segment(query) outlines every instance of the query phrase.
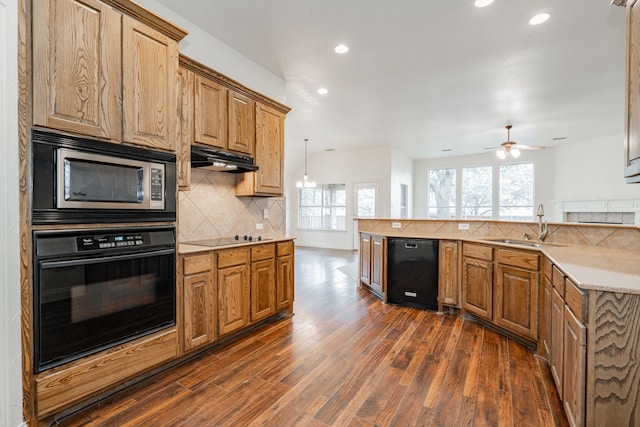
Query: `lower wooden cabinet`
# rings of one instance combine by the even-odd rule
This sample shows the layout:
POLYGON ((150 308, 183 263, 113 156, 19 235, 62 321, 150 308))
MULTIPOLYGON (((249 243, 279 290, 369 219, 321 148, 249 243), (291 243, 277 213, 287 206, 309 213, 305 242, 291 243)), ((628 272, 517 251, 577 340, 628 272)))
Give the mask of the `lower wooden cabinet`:
POLYGON ((293 314, 294 289, 294 244, 292 240, 287 242, 276 242, 276 310, 281 310, 288 309, 291 314, 293 314))
POLYGON ((563 385, 564 351, 564 301, 562 296, 557 288, 553 286, 552 290, 551 307, 551 339, 549 351, 549 362, 551 373, 558 391, 559 397, 563 400, 563 393, 564 389, 563 385))
POLYGON ((459 283, 459 258, 458 251, 459 243, 456 241, 450 241, 440 240, 439 245, 439 296, 438 300, 440 309, 442 310, 442 306, 446 306, 460 308, 459 283))
POLYGON ((250 322, 255 322, 265 318, 275 313, 276 307, 275 264, 275 244, 254 245, 251 249, 251 278, 250 297, 251 303, 250 318, 250 322))
POLYGON ((217 334, 215 310, 215 286, 213 272, 213 254, 209 253, 186 256, 182 259, 183 267, 183 327, 184 333, 183 348, 186 352, 212 342, 217 338, 217 334))
POLYGON ((219 334, 224 335, 241 329, 249 324, 250 308, 250 281, 249 248, 242 248, 217 251, 217 267, 218 319, 219 334))
POLYGON ((363 233, 362 232, 360 236, 359 259, 360 282, 366 285, 370 285, 371 281, 371 257, 372 235, 363 233))
POLYGON ((565 412, 571 426, 581 426, 585 424, 585 394, 586 390, 585 386, 586 368, 586 327, 577 319, 575 315, 570 309, 568 305, 565 305, 564 326, 564 355, 563 360, 564 366, 563 375, 564 397, 563 395, 565 412))
POLYGON ((385 280, 386 266, 386 256, 387 252, 386 247, 386 239, 379 236, 372 236, 371 259, 371 277, 370 286, 377 294, 382 295, 386 292, 385 280))
POLYGON ((492 248, 488 246, 469 244, 463 244, 462 283, 462 305, 465 310, 487 320, 492 320, 493 316, 493 261, 492 248))

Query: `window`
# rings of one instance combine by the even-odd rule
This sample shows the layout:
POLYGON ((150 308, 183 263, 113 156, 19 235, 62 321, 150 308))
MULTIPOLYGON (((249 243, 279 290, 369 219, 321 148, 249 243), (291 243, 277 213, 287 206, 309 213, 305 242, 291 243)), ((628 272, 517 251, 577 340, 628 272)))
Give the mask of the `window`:
POLYGON ((435 169, 429 171, 429 201, 428 218, 449 219, 454 219, 456 216, 456 169, 435 169))
POLYGON ((356 217, 361 218, 369 217, 372 218, 377 215, 377 201, 376 195, 378 191, 378 185, 373 183, 369 184, 361 184, 359 183, 354 185, 356 198, 355 203, 356 217))
POLYGON ((323 230, 346 230, 346 189, 345 184, 327 184, 312 188, 303 188, 299 189, 299 215, 298 228, 302 229, 323 230))
POLYGON ((500 189, 499 200, 499 219, 504 220, 527 221, 532 219, 534 215, 534 172, 533 163, 523 163, 519 164, 504 164, 500 166, 500 170, 499 185, 500 189))
POLYGON ((462 214, 462 219, 491 219, 493 210, 492 205, 492 166, 487 166, 483 167, 462 168, 462 182, 461 186, 462 192, 461 198, 462 214))

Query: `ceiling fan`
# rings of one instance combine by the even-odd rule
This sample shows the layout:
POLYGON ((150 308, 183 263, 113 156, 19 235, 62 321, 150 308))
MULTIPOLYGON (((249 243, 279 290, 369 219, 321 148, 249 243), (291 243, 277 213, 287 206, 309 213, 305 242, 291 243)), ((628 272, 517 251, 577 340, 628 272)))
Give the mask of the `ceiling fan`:
POLYGON ((501 159, 505 159, 509 154, 514 158, 518 158, 520 155, 520 150, 542 150, 546 147, 542 146, 532 146, 521 144, 515 142, 510 140, 510 130, 512 127, 512 125, 506 125, 507 133, 507 141, 502 143, 500 147, 492 147, 487 149, 493 149, 497 148, 496 155, 501 159))

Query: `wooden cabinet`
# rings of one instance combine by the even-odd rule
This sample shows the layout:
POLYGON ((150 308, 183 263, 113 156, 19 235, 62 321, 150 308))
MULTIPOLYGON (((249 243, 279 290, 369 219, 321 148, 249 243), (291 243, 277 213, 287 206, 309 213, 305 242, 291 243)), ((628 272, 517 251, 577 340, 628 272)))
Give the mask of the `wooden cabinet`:
MULTIPOLYGON (((114 141, 122 141, 152 148, 174 151, 176 132, 176 76, 178 65, 178 40, 187 33, 167 29, 167 34, 181 34, 174 38, 101 2, 94 0, 35 0, 33 6, 33 124, 114 141)), ((139 15, 139 6, 133 5, 126 11, 134 11, 136 15, 165 22, 148 14, 139 15)))
POLYGON ((218 327, 220 335, 225 335, 243 328, 249 324, 250 302, 250 281, 249 248, 238 248, 236 249, 221 250, 216 252, 217 262, 217 274, 218 312, 218 327))
POLYGON ((259 168, 257 172, 249 172, 236 175, 236 196, 281 196, 283 192, 283 165, 284 143, 284 124, 285 114, 273 108, 257 102, 256 107, 256 132, 255 161, 259 168))
POLYGON ((464 309, 476 315, 488 320, 492 320, 493 316, 493 251, 491 247, 487 246, 467 243, 463 243, 462 284, 462 305, 464 309))
POLYGON ((192 255, 181 258, 183 275, 183 309, 184 351, 189 351, 193 349, 212 342, 217 338, 217 329, 215 323, 216 318, 215 311, 215 288, 213 274, 213 257, 211 252, 203 254, 192 255))
POLYGON ((371 281, 371 257, 372 237, 370 234, 360 233, 359 258, 360 282, 366 285, 370 285, 371 281))
POLYGON ((264 244, 251 247, 251 280, 250 297, 251 303, 250 318, 250 322, 256 322, 269 316, 275 313, 276 307, 275 265, 275 244, 264 244))
POLYGON ((33 0, 33 123, 37 125, 75 133, 117 141, 121 139, 121 104, 122 72, 121 41, 121 14, 98 0, 33 0))
POLYGON ((585 423, 585 400, 586 354, 586 328, 584 324, 580 322, 568 305, 565 305, 564 326, 564 365, 563 376, 564 396, 563 394, 565 412, 570 425, 573 426, 583 426, 585 423))
POLYGON ((228 149, 243 153, 250 156, 254 155, 256 139, 256 102, 249 97, 229 89, 228 94, 228 149))
POLYGON ((442 306, 446 306, 460 308, 459 287, 459 257, 458 253, 459 243, 455 241, 450 241, 440 240, 439 245, 439 308, 442 312, 442 306))
POLYGON ((494 299, 494 312, 493 317, 494 323, 503 328, 531 340, 537 340, 538 336, 538 264, 539 254, 530 252, 501 249, 497 249, 497 273, 495 278, 494 299))
POLYGON ((195 75, 195 99, 194 116, 195 128, 194 141, 203 144, 223 149, 227 149, 227 88, 216 82, 201 75, 195 75))
POLYGON ((538 349, 538 353, 542 356, 548 359, 549 357, 549 352, 551 337, 551 317, 552 309, 551 311, 552 295, 552 286, 550 277, 543 273, 541 288, 540 307, 539 313, 540 319, 540 332, 538 349))
POLYGON ((124 16, 122 33, 123 41, 122 56, 123 78, 122 100, 123 118, 123 140, 151 148, 175 151, 175 134, 177 115, 176 79, 178 67, 178 43, 164 34, 130 17, 124 16))
POLYGON ((386 257, 387 253, 386 246, 386 239, 380 236, 376 236, 372 236, 371 259, 371 278, 370 287, 376 294, 383 295, 386 291, 386 257))
POLYGON ((179 120, 177 128, 178 131, 176 140, 177 144, 177 166, 176 164, 177 181, 179 190, 188 190, 190 186, 191 162, 191 143, 193 142, 194 128, 194 86, 195 76, 192 71, 182 67, 178 69, 178 80, 177 85, 179 120))
POLYGON ((293 313, 294 289, 294 245, 293 241, 277 242, 276 245, 276 310, 281 310, 288 309, 291 315, 293 313))
POLYGON ((557 288, 553 286, 552 290, 551 309, 551 339, 549 351, 549 364, 552 376, 556 385, 560 398, 563 399, 563 370, 564 364, 563 360, 564 354, 564 308, 564 301, 562 296, 557 288))
POLYGON ((625 129, 625 164, 624 175, 628 183, 635 183, 640 182, 640 2, 635 0, 629 0, 627 3, 627 35, 626 54, 627 58, 626 67, 626 106, 625 129))

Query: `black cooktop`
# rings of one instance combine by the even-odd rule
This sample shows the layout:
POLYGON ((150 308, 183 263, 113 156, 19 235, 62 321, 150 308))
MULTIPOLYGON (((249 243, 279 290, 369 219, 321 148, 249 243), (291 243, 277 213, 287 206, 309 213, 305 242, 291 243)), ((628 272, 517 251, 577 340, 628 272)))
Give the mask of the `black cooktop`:
POLYGON ((242 236, 238 235, 233 236, 235 237, 224 237, 220 238, 197 240, 193 241, 183 242, 186 244, 202 246, 210 247, 214 247, 232 245, 240 244, 245 243, 252 243, 254 242, 272 240, 270 239, 264 238, 261 236, 254 236, 246 235, 242 236))

